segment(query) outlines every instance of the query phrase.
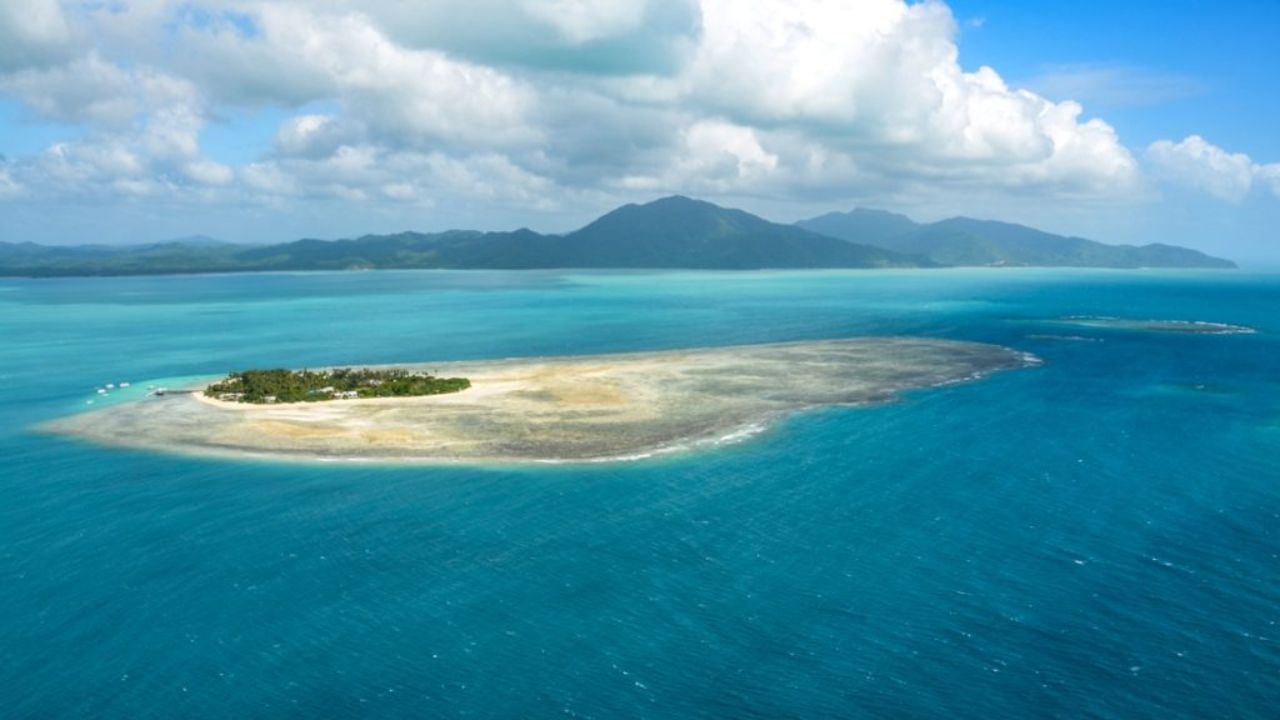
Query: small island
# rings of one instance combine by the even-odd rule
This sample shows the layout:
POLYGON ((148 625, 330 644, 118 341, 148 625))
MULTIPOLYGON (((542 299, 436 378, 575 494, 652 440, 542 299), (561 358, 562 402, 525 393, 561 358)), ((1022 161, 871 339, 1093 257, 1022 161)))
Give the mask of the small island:
POLYGON ((1113 317, 1076 315, 1059 318, 1059 323, 1089 328, 1129 331, 1152 332, 1199 335, 1241 335, 1256 334, 1258 330, 1245 326, 1218 322, 1181 320, 1137 319, 1113 317))
POLYGON ((619 461, 722 445, 756 435, 788 415, 830 406, 866 406, 890 402, 914 391, 974 381, 997 372, 1035 367, 1039 359, 1016 350, 987 344, 928 338, 850 338, 586 356, 484 360, 323 371, 248 371, 209 381, 197 381, 164 395, 136 399, 46 422, 39 429, 117 446, 224 456, 358 461, 507 463, 619 461))
POLYGON ((204 391, 204 396, 222 401, 261 404, 294 403, 366 398, 398 398, 437 395, 462 391, 471 386, 470 380, 462 377, 441 378, 427 373, 394 368, 340 368, 327 370, 256 369, 232 372, 225 379, 208 385, 204 391))

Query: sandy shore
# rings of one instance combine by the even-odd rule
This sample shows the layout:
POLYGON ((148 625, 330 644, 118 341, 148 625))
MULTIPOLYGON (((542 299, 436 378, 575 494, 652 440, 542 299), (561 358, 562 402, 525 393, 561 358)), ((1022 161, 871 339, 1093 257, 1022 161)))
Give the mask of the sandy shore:
POLYGON ((903 391, 976 379, 992 372, 1035 364, 1033 359, 1010 349, 981 344, 919 339, 854 339, 632 354, 400 366, 469 378, 473 385, 463 392, 414 398, 360 399, 278 405, 231 404, 195 394, 150 398, 54 421, 41 429, 121 446, 222 455, 261 455, 320 460, 377 460, 401 462, 504 462, 593 461, 642 457, 748 436, 785 414, 825 405, 885 402, 903 391))

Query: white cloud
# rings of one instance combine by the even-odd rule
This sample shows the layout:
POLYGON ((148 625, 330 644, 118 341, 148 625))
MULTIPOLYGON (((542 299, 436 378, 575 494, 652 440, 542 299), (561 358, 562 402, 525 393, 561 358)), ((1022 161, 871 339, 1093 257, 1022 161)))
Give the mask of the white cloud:
POLYGON ((0 200, 16 198, 23 194, 23 188, 4 166, 4 161, 0 157, 0 200))
POLYGON ((191 161, 182 167, 188 178, 198 183, 206 185, 219 186, 227 185, 233 181, 235 173, 229 166, 205 159, 191 161))
POLYGON ((779 169, 780 156, 765 150, 755 129, 720 121, 709 120, 694 123, 683 130, 679 148, 673 160, 650 175, 633 174, 618 179, 618 186, 625 189, 659 192, 682 187, 684 192, 722 193, 746 190, 765 182, 779 169))
POLYGON ((285 121, 277 131, 275 139, 275 149, 283 155, 306 156, 330 154, 345 142, 353 139, 344 132, 333 115, 304 114, 295 116, 285 121))
MULTIPOLYGON (((1017 203, 1111 203, 1136 198, 1144 183, 1138 164, 1106 121, 1087 117, 1081 104, 1012 87, 991 67, 967 70, 960 64, 957 21, 943 3, 888 0, 438 0, 423 4, 392 0, 168 0, 60 5, 42 0, 33 19, 0 9, 0 44, 12 37, 53 49, 42 62, 7 63, 0 47, 0 95, 17 99, 34 115, 79 126, 75 137, 3 166, 12 186, 49 198, 110 194, 188 199, 232 205, 339 198, 340 203, 426 206, 460 198, 502 207, 565 208, 588 196, 601 203, 666 192, 790 200, 937 197, 979 193, 1017 203), (232 161, 202 143, 208 123, 223 112, 286 110, 278 127, 261 129, 265 147, 252 159, 232 161)), ((1150 165, 1187 163, 1186 148, 1148 150, 1150 165)), ((1280 189, 1280 172, 1250 164, 1251 177, 1280 189)), ((1210 192, 1235 198, 1239 186, 1220 178, 1210 192)))
POLYGON ((0 71, 21 69, 26 67, 39 66, 64 58, 71 51, 72 33, 58 0, 24 0, 20 2, 0 2, 0 71))
POLYGON ((299 184, 295 177, 284 170, 275 162, 255 162, 246 165, 239 172, 240 178, 249 190, 272 197, 297 196, 300 192, 299 184))
POLYGON ((695 0, 435 0, 413 3, 402 0, 332 0, 323 7, 363 14, 392 39, 407 48, 440 50, 459 58, 496 67, 566 71, 607 76, 649 72, 664 74, 679 67, 697 35, 699 12, 695 0))
POLYGON ((1080 122, 1081 107, 1073 103, 1054 103, 1029 92, 1011 90, 991 67, 965 73, 957 63, 956 24, 948 9, 937 2, 908 5, 898 0, 868 0, 856 4, 832 0, 762 0, 748 4, 721 0, 703 0, 704 39, 683 83, 681 100, 762 128, 792 127, 835 151, 868 158, 889 176, 941 177, 1079 192, 1125 192, 1133 188, 1137 166, 1110 126, 1098 120, 1080 122))
POLYGON ((1280 197, 1280 162, 1259 166, 1256 171, 1257 177, 1268 184, 1272 192, 1278 197, 1280 197))
POLYGON ((644 17, 647 2, 643 0, 524 0, 522 7, 527 14, 557 30, 562 37, 573 44, 579 44, 637 29, 644 17))
POLYGON ((201 78, 212 93, 229 102, 297 104, 317 100, 336 100, 344 106, 346 118, 412 146, 441 141, 488 147, 537 140, 524 117, 536 99, 531 89, 497 69, 459 61, 439 51, 409 49, 396 44, 364 14, 314 12, 299 4, 269 3, 256 8, 254 16, 258 32, 249 38, 229 24, 209 28, 187 27, 183 32, 192 74, 201 78))
POLYGON ((42 168, 50 177, 72 183, 86 183, 98 180, 110 180, 141 175, 144 169, 144 164, 135 152, 120 142, 105 141, 96 143, 57 143, 50 147, 41 158, 42 168))
POLYGON ((504 155, 488 152, 456 157, 440 152, 394 151, 371 144, 344 145, 329 154, 284 156, 246 166, 240 173, 241 180, 260 194, 253 200, 274 202, 279 199, 315 197, 368 201, 383 198, 398 202, 430 204, 438 197, 494 201, 521 207, 544 207, 557 195, 554 183, 513 163, 504 155))
POLYGON ((29 68, 0 76, 0 92, 20 99, 28 108, 42 117, 63 122, 82 122, 113 131, 129 127, 152 108, 197 104, 199 91, 189 81, 146 67, 139 67, 129 70, 103 58, 95 50, 62 65, 39 68, 29 68))
POLYGON ((1269 184, 1274 192, 1280 197, 1280 164, 1259 165, 1244 153, 1231 153, 1197 135, 1192 135, 1177 143, 1166 140, 1157 141, 1148 147, 1146 157, 1159 176, 1171 182, 1203 191, 1222 200, 1237 203, 1243 201, 1251 191, 1255 180, 1269 184))
POLYGON ((0 90, 20 99, 33 114, 58 122, 80 124, 85 130, 78 138, 53 143, 39 155, 14 159, 10 173, 32 196, 65 200, 80 197, 117 195, 126 198, 179 194, 198 186, 224 186, 234 181, 233 169, 201 156, 199 137, 206 123, 204 101, 198 88, 192 82, 143 64, 127 68, 105 59, 94 49, 61 65, 25 68, 0 77, 0 90))

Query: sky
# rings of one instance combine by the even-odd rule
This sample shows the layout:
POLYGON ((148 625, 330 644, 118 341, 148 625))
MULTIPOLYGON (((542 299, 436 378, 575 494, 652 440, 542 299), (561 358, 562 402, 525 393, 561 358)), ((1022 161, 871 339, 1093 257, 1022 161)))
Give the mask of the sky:
POLYGON ((797 0, 0 0, 0 241, 60 244, 149 242, 198 233, 244 243, 447 228, 569 230, 620 204, 680 193, 750 210, 782 222, 859 206, 896 210, 923 221, 958 215, 1002 219, 1113 243, 1174 242, 1246 262, 1280 264, 1280 86, 1280 2, 1200 2, 797 0))

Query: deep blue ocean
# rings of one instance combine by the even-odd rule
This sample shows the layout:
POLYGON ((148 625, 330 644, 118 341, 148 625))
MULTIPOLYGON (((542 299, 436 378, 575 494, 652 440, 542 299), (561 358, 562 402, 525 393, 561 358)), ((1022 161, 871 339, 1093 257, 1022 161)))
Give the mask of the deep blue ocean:
POLYGON ((300 718, 565 717, 594 718, 1280 718, 1280 276, 1255 272, 953 271, 724 273, 382 272, 0 281, 0 718, 300 718), (516 467, 408 467, 197 459, 107 448, 32 432, 36 422, 88 409, 96 387, 267 366, 309 366, 619 352, 865 335, 927 336, 999 343, 1040 355, 1044 366, 909 395, 900 403, 797 415, 744 443, 630 463, 516 467), (1212 321, 1254 326, 1255 335, 1195 335, 1061 326, 1051 321, 1067 314, 1212 321))

